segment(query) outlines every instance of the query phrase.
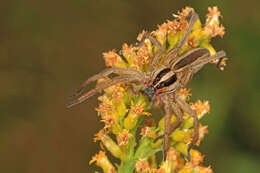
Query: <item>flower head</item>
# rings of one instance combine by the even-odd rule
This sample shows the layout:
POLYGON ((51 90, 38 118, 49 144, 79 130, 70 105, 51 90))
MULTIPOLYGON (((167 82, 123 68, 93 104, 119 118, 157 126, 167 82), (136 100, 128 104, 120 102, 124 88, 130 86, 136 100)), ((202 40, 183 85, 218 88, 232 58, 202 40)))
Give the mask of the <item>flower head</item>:
POLYGON ((125 63, 118 54, 117 54, 115 49, 111 50, 113 51, 109 51, 104 53, 103 54, 105 60, 106 66, 115 67, 124 67, 126 66, 125 63))
POLYGON ((220 24, 219 20, 220 16, 221 18, 222 16, 220 12, 216 6, 214 7, 209 7, 208 9, 209 13, 207 14, 207 18, 205 28, 204 26, 204 31, 210 35, 212 36, 210 37, 214 37, 218 35, 222 37, 223 37, 225 33, 225 29, 223 25, 220 24))
POLYGON ((148 162, 143 160, 138 160, 135 165, 136 171, 142 173, 150 173, 151 172, 151 168, 148 162))
POLYGON ((208 101, 201 102, 203 101, 199 100, 195 103, 192 103, 191 106, 193 110, 195 110, 196 113, 199 118, 200 118, 210 111, 210 103, 209 105, 208 101))
POLYGON ((191 150, 191 164, 194 166, 196 166, 203 162, 204 157, 199 151, 195 150, 191 150))
POLYGON ((114 166, 111 163, 108 159, 105 153, 106 152, 100 151, 99 153, 92 157, 92 160, 88 163, 91 164, 95 162, 96 162, 96 166, 97 165, 103 169, 103 171, 108 173, 110 170, 110 172, 115 170, 114 166))
POLYGON ((204 126, 200 124, 199 131, 199 140, 198 140, 196 145, 198 145, 199 147, 200 143, 206 134, 208 134, 208 126, 206 126, 208 125, 204 126))
POLYGON ((188 99, 193 95, 189 92, 191 91, 190 87, 189 89, 184 88, 180 88, 177 92, 178 92, 178 94, 181 98, 182 99, 188 101, 186 100, 190 100, 188 99))
MULTIPOLYGON (((151 107, 151 105, 161 107, 163 103, 160 96, 154 99, 152 105, 142 93, 138 91, 143 89, 141 85, 136 85, 136 83, 126 82, 128 83, 120 83, 104 89, 104 95, 98 98, 101 104, 96 109, 105 127, 95 135, 94 141, 99 142, 102 147, 114 157, 121 161, 120 166, 114 167, 107 157, 105 152, 101 151, 93 157, 89 164, 94 163, 103 169, 104 173, 126 172, 147 173, 170 173, 174 172, 185 173, 212 173, 211 168, 201 166, 204 156, 196 150, 190 150, 191 160, 189 161, 184 157, 188 155, 188 148, 194 136, 194 118, 180 108, 180 113, 183 113, 183 120, 179 126, 169 135, 166 159, 159 163, 157 156, 157 152, 161 152, 164 145, 160 135, 163 135, 167 127, 164 116, 159 123, 152 117, 146 118, 152 114, 148 112, 151 107), (151 120, 148 124, 147 119, 151 120)), ((120 51, 113 50, 103 53, 106 65, 110 67, 131 68, 140 71, 150 73, 151 70, 149 66, 159 47, 149 39, 145 39, 144 44, 134 45, 124 43, 120 51)), ((208 49, 211 56, 217 53, 214 47, 210 44, 211 38, 215 37, 218 35, 222 37, 225 32, 224 27, 219 23, 222 16, 217 7, 208 8, 207 18, 204 27, 198 17, 195 22, 185 44, 175 57, 172 57, 172 62, 176 62, 175 60, 184 53, 195 47, 199 47, 208 49)), ((156 30, 149 33, 160 42, 164 50, 161 58, 158 63, 158 68, 164 61, 165 55, 179 44, 189 24, 190 14, 195 10, 190 7, 185 7, 176 15, 172 15, 176 18, 167 21, 158 26, 156 30)), ((198 101, 194 103, 190 103, 191 108, 195 111, 199 120, 211 109, 208 101, 198 101)), ((178 96, 185 101, 189 101, 191 96, 190 89, 182 88, 177 91, 178 96)), ((199 139, 195 144, 199 146, 201 141, 208 132, 207 125, 203 125, 199 123, 199 139)), ((173 109, 170 124, 176 123, 178 119, 174 114, 173 109)), ((147 32, 144 31, 138 35, 137 40, 142 41, 147 32)), ((108 76, 98 80, 98 85, 105 81, 111 80, 108 76)), ((225 58, 224 60, 211 62, 224 66, 225 64, 225 58)), ((126 73, 121 76, 127 76, 126 73)))
POLYGON ((128 131, 129 130, 124 129, 123 131, 118 134, 118 145, 120 146, 124 146, 128 144, 129 138, 131 135, 128 131))

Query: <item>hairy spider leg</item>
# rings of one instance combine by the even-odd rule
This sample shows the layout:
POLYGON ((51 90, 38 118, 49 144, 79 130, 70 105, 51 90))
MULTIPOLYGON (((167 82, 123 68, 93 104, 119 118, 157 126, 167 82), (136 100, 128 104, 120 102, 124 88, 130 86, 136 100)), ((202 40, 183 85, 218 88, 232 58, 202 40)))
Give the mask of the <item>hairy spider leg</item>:
POLYGON ((181 109, 185 112, 189 114, 193 119, 194 137, 193 135, 192 141, 193 142, 189 143, 187 151, 187 158, 189 162, 191 158, 190 157, 190 152, 191 148, 195 145, 199 138, 199 121, 195 111, 193 110, 189 104, 188 104, 183 100, 179 97, 177 97, 176 100, 176 102, 181 109))
POLYGON ((183 121, 182 111, 181 110, 178 105, 173 102, 170 102, 170 107, 165 107, 166 114, 165 121, 165 130, 164 139, 163 152, 164 160, 166 160, 166 156, 168 148, 168 141, 169 135, 173 132, 180 126, 183 121), (176 121, 175 123, 171 125, 171 120, 172 114, 173 112, 176 117, 176 121), (170 110, 167 110, 168 109, 170 110))
POLYGON ((169 50, 169 51, 165 57, 164 62, 164 63, 166 66, 173 63, 177 54, 182 48, 187 41, 188 40, 188 36, 189 36, 192 30, 193 26, 197 20, 198 18, 197 12, 196 14, 195 12, 191 14, 191 18, 187 27, 184 33, 184 34, 179 42, 177 46, 169 50))
POLYGON ((204 65, 213 61, 217 59, 220 59, 225 57, 226 55, 225 51, 221 50, 222 51, 217 52, 215 55, 203 57, 199 59, 190 65, 190 66, 192 69, 193 73, 195 73, 199 71, 204 65))
POLYGON ((133 69, 127 68, 111 67, 112 68, 108 68, 97 74, 91 77, 85 81, 75 93, 71 96, 70 95, 70 99, 72 99, 77 96, 81 94, 84 90, 84 89, 88 84, 92 82, 108 76, 113 73, 117 74, 130 75, 135 75, 141 78, 143 75, 143 73, 139 71, 133 69))
POLYGON ((183 121, 184 120, 182 115, 183 115, 182 111, 181 110, 176 103, 171 103, 172 109, 177 119, 176 120, 175 124, 174 124, 170 127, 169 134, 173 133, 181 124, 183 121))
POLYGON ((209 52, 208 49, 204 48, 195 48, 185 53, 179 57, 178 58, 171 66, 171 69, 175 70, 174 71, 186 66, 187 66, 194 62, 202 56, 206 55, 209 56, 209 52))
POLYGON ((137 45, 141 46, 147 38, 148 39, 151 41, 153 45, 155 45, 158 49, 153 58, 152 57, 152 62, 150 63, 150 67, 153 69, 155 69, 164 51, 164 48, 158 40, 152 36, 151 35, 150 33, 146 32, 143 37, 139 44, 137 45))
POLYGON ((169 98, 166 94, 163 99, 162 99, 164 103, 165 117, 165 126, 164 133, 163 138, 164 136, 163 145, 163 160, 166 160, 168 146, 168 142, 170 133, 170 124, 172 113, 172 111, 169 98))
POLYGON ((105 82, 99 85, 95 88, 91 90, 71 103, 67 105, 67 108, 74 106, 83 102, 98 92, 100 92, 104 89, 109 87, 118 83, 125 82, 141 81, 143 79, 136 76, 132 76, 126 75, 128 76, 121 76, 113 78, 109 81, 105 81, 105 82))

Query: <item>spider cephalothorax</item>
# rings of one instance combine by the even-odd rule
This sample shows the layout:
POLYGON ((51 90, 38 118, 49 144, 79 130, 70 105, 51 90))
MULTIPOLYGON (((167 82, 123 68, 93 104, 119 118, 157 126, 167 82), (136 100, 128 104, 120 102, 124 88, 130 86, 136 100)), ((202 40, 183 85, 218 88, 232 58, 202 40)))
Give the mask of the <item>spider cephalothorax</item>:
POLYGON ((83 83, 81 87, 74 96, 81 94, 83 90, 89 83, 108 76, 111 74, 117 74, 117 76, 108 81, 99 84, 96 88, 91 90, 68 105, 69 108, 84 101, 96 93, 115 84, 125 82, 133 82, 139 85, 143 89, 139 92, 143 92, 152 102, 155 96, 160 97, 165 113, 165 128, 163 149, 164 157, 165 159, 168 146, 168 136, 183 122, 183 112, 187 113, 194 119, 193 123, 194 129, 194 136, 188 148, 188 159, 189 157, 189 152, 192 146, 197 142, 199 135, 199 122, 195 112, 185 101, 179 97, 176 91, 180 88, 186 86, 196 72, 197 72, 206 64, 215 61, 220 62, 225 55, 225 51, 219 51, 211 57, 209 50, 205 48, 194 48, 178 56, 179 52, 187 41, 188 37, 192 30, 194 24, 197 20, 198 16, 195 12, 191 12, 187 17, 189 20, 188 26, 186 28, 182 37, 178 43, 177 46, 167 51, 163 59, 162 58, 165 50, 158 40, 153 37, 150 33, 145 33, 139 44, 139 46, 143 44, 146 39, 149 39, 152 44, 158 48, 150 64, 151 72, 143 72, 130 68, 123 68, 115 67, 109 68, 100 73, 93 76, 83 83), (176 115, 177 121, 175 124, 171 125, 170 120, 173 113, 176 115))

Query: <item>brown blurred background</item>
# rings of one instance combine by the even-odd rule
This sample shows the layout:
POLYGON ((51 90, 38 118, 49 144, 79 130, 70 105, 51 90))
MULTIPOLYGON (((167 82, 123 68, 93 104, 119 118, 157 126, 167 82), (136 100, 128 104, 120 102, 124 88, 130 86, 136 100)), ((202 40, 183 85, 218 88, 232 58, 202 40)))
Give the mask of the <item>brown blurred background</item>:
POLYGON ((203 141, 200 149, 206 156, 206 164, 210 164, 216 172, 234 172, 238 173, 251 172, 260 172, 260 116, 259 112, 260 62, 259 52, 260 30, 260 2, 229 0, 199 0, 195 1, 165 0, 77 0, 73 1, 51 0, 40 1, 34 0, 9 0, 1 2, 0 11, 0 79, 1 83, 0 98, 0 172, 11 173, 79 173, 94 172, 97 167, 88 165, 91 156, 98 152, 98 145, 93 142, 93 136, 102 126, 94 109, 97 105, 96 97, 91 98, 88 102, 68 110, 64 107, 68 102, 68 96, 88 77, 98 72, 104 68, 102 53, 115 48, 119 49, 124 42, 134 43, 138 33, 145 29, 154 30, 157 25, 172 17, 171 15, 187 5, 193 6, 204 21, 208 6, 218 6, 224 17, 222 21, 226 29, 226 34, 223 39, 214 39, 213 44, 217 50, 224 49, 230 58, 225 71, 221 72, 211 65, 204 68, 194 79, 189 87, 192 87, 193 99, 208 99, 211 104, 211 113, 203 119, 204 124, 208 124, 210 132, 203 141))

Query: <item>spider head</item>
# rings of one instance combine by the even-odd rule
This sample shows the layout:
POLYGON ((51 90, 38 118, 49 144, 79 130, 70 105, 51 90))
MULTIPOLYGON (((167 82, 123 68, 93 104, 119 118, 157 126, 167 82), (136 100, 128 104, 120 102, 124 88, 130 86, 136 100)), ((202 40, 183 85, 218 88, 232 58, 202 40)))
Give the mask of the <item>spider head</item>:
POLYGON ((155 94, 155 91, 152 86, 150 86, 146 87, 143 91, 143 93, 150 99, 148 100, 152 100, 155 94))

